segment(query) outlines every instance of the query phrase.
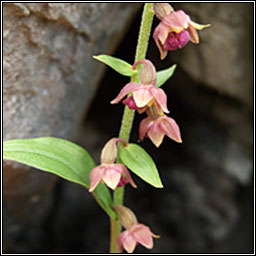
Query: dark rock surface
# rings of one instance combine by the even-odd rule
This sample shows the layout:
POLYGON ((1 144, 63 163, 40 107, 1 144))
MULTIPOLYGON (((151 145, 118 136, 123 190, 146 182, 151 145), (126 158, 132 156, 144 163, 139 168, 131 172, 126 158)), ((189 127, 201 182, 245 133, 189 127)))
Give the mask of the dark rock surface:
MULTIPOLYGON (((202 45, 189 45, 183 49, 169 54, 164 62, 159 62, 159 53, 152 39, 150 43, 148 58, 152 60, 158 70, 171 66, 177 60, 179 64, 176 72, 172 79, 162 87, 168 95, 168 106, 171 112, 170 116, 176 120, 180 127, 183 140, 183 144, 178 144, 166 138, 160 148, 156 149, 148 139, 140 143, 150 154, 156 162, 164 184, 164 189, 154 189, 133 174, 133 178, 138 186, 136 190, 127 184, 126 191, 125 204, 135 212, 140 222, 150 226, 153 232, 161 235, 161 239, 154 239, 155 247, 150 251, 138 245, 135 253, 185 253, 253 253, 254 238, 253 153, 253 110, 248 91, 252 91, 253 84, 250 78, 243 77, 244 72, 250 75, 253 60, 249 58, 252 44, 243 49, 238 61, 229 55, 223 56, 224 50, 218 43, 218 37, 222 44, 236 47, 227 35, 234 36, 232 30, 243 31, 244 35, 249 35, 251 30, 250 26, 245 26, 246 22, 251 20, 250 13, 251 4, 247 3, 235 4, 218 3, 214 9, 214 4, 185 3, 183 8, 190 14, 194 21, 213 24, 211 28, 200 32, 202 45), (198 59, 204 59, 205 66, 216 70, 216 81, 210 79, 211 75, 199 73, 202 67, 198 65, 198 59), (231 13, 236 14, 235 20, 241 20, 247 12, 245 22, 237 23, 236 28, 232 27, 233 21, 230 17, 231 13), (223 51, 220 57, 225 58, 225 62, 218 62, 219 50, 223 51), (230 72, 232 66, 240 72, 230 72), (217 30, 216 25, 224 27, 217 30), (189 69, 185 60, 191 64, 189 69), (238 74, 242 75, 237 81, 238 74), (220 34, 222 30, 228 31, 220 34), (211 35, 212 30, 216 35, 211 35), (214 41, 209 42, 208 38, 214 41)), ((30 226, 22 233, 13 247, 9 249, 9 253, 108 253, 109 225, 107 217, 87 191, 77 185, 61 180, 55 188, 51 200, 47 200, 49 205, 48 216, 40 226, 30 226)), ((76 142, 86 148, 98 163, 101 148, 109 138, 117 136, 123 108, 122 103, 114 106, 109 103, 129 80, 109 69, 103 79, 96 96, 76 138, 76 142)), ((114 55, 132 63, 137 39, 140 17, 138 16, 114 55)), ((136 115, 131 141, 138 142, 138 125, 143 116, 136 115)), ((175 9, 181 9, 180 3, 175 3, 175 9)), ((156 19, 154 26, 158 25, 156 19)))

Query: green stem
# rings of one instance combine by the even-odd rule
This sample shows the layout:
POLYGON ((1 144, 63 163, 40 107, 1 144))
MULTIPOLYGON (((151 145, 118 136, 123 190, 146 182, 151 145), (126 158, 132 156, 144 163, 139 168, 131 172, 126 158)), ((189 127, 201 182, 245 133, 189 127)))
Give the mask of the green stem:
POLYGON ((117 241, 119 233, 120 233, 120 230, 119 223, 112 218, 110 216, 110 253, 119 253, 117 241))
MULTIPOLYGON (((144 7, 140 29, 137 45, 135 59, 134 63, 139 60, 145 59, 148 47, 148 43, 152 25, 154 15, 153 8, 153 3, 145 3, 144 7)), ((119 138, 120 138, 128 142, 129 140, 134 118, 135 112, 136 111, 129 109, 126 105, 124 111, 119 134, 119 138)), ((112 219, 110 220, 111 226, 111 234, 110 249, 110 253, 118 253, 117 238, 121 231, 121 226, 119 222, 112 219)), ((124 186, 117 188, 114 192, 113 201, 113 205, 122 205, 124 196, 124 186)), ((131 78, 131 82, 140 83, 140 72, 139 72, 131 78)), ((120 163, 120 158, 119 161, 120 163)))

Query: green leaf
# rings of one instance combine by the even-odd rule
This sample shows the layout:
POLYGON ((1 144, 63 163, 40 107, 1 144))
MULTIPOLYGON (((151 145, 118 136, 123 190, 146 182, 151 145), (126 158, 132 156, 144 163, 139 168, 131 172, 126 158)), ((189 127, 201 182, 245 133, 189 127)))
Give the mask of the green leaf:
POLYGON ((99 183, 95 189, 92 193, 95 199, 98 203, 109 216, 116 220, 117 220, 117 216, 115 212, 112 210, 112 206, 113 204, 111 195, 109 191, 109 190, 105 184, 99 183))
MULTIPOLYGON (((90 184, 89 173, 95 167, 95 163, 86 150, 79 146, 71 142, 59 138, 49 137, 42 137, 42 138, 10 140, 3 142, 3 159, 13 160, 36 168, 43 171, 49 172, 67 180, 82 185, 88 189, 90 184)), ((116 218, 116 214, 112 209, 112 199, 108 188, 103 184, 99 184, 93 194, 97 201, 101 206, 112 218, 116 218)))
POLYGON ((132 69, 132 65, 122 60, 111 56, 105 55, 99 55, 97 56, 93 56, 93 58, 109 66, 116 71, 121 74, 125 76, 129 76, 129 77, 134 75, 138 72, 136 70, 132 69))
POLYGON ((143 148, 136 144, 129 143, 128 145, 123 147, 121 145, 119 154, 122 161, 124 165, 125 165, 133 172, 145 181, 153 186, 158 188, 162 188, 163 186, 156 166, 154 162, 150 156, 143 148))
POLYGON ((175 70, 177 66, 176 64, 172 65, 171 67, 164 70, 160 71, 157 72, 156 87, 158 88, 162 85, 173 75, 175 70))

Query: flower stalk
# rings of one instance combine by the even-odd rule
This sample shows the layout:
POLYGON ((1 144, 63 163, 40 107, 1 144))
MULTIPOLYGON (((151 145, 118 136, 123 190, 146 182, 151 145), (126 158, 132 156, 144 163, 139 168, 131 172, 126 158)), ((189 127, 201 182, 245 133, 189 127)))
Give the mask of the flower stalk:
MULTIPOLYGON (((145 59, 148 47, 148 43, 152 25, 154 15, 153 8, 153 3, 145 3, 143 11, 142 18, 139 35, 134 62, 137 62, 138 60, 145 59)), ((135 112, 134 110, 129 109, 129 107, 125 105, 124 113, 122 119, 121 126, 119 134, 119 138, 129 142, 130 135, 133 123, 135 112)), ((110 253, 119 253, 118 244, 118 237, 121 231, 121 226, 119 222, 114 220, 110 218, 111 227, 110 244, 110 253)), ((114 206, 117 205, 123 205, 124 189, 124 185, 115 189, 113 198, 113 202, 114 206)), ((140 72, 137 72, 137 74, 131 77, 131 82, 140 83, 140 72)), ((119 164, 121 159, 118 159, 119 164)))

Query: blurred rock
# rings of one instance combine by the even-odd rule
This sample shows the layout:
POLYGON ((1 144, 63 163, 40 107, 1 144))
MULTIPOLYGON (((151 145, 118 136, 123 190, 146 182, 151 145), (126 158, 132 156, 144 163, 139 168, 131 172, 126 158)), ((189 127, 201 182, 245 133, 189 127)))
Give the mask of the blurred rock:
MULTIPOLYGON (((74 139, 81 121, 86 114, 91 101, 96 91, 105 69, 104 65, 93 60, 92 56, 102 53, 111 54, 118 44, 124 34, 129 23, 141 4, 113 3, 3 3, 3 10, 3 134, 4 140, 22 138, 27 138, 47 136, 55 136, 70 139, 74 139)), ((46 216, 49 209, 46 197, 51 197, 49 192, 56 181, 56 177, 32 170, 16 163, 8 162, 5 167, 3 176, 4 184, 4 213, 4 246, 9 249, 17 235, 28 222, 32 223, 30 216, 32 211, 37 222, 41 223, 46 216), (35 210, 39 204, 41 210, 35 210)))
POLYGON ((83 254, 86 252, 98 253, 107 252, 109 249, 109 218, 107 216, 96 202, 89 192, 79 185, 64 181, 61 185, 58 201, 58 206, 50 224, 51 226, 52 238, 50 251, 54 250, 57 253, 71 253, 69 254, 79 253, 83 254), (72 240, 67 238, 72 234, 72 240), (65 203, 69 201, 69 204, 65 203))
POLYGON ((3 107, 4 139, 31 137, 53 135, 60 137, 73 137, 83 115, 87 112, 89 104, 95 92, 104 70, 104 66, 91 58, 100 53, 110 53, 114 50, 124 33, 127 26, 134 13, 138 8, 137 4, 128 4, 80 3, 76 4, 62 3, 39 3, 9 4, 5 3, 3 12, 4 30, 3 50, 4 56, 4 65, 3 74, 4 82, 3 107))
POLYGON ((3 250, 8 251, 12 248, 13 244, 18 235, 24 233, 29 234, 33 234, 32 237, 36 235, 35 239, 39 239, 40 235, 43 231, 41 230, 42 224, 45 220, 50 210, 53 206, 52 190, 56 183, 57 178, 56 176, 40 172, 40 177, 37 170, 31 171, 31 168, 9 161, 4 161, 3 166, 3 228, 2 226, 3 234, 3 250), (27 232, 29 222, 30 232, 27 232))
POLYGON ((253 170, 253 163, 252 159, 253 155, 253 117, 252 110, 236 100, 222 96, 215 92, 204 88, 201 84, 197 84, 192 80, 180 69, 178 69, 172 82, 166 85, 166 90, 172 103, 173 108, 178 112, 177 116, 182 116, 183 122, 184 142, 196 159, 207 159, 210 164, 223 169, 227 174, 231 175, 234 180, 242 185, 247 186, 251 181, 253 170), (191 108, 191 116, 187 115, 186 108, 191 108))

